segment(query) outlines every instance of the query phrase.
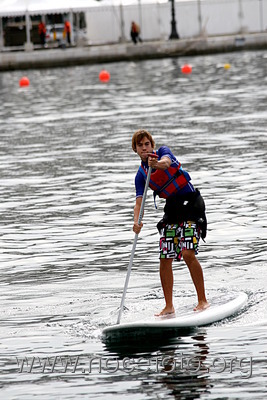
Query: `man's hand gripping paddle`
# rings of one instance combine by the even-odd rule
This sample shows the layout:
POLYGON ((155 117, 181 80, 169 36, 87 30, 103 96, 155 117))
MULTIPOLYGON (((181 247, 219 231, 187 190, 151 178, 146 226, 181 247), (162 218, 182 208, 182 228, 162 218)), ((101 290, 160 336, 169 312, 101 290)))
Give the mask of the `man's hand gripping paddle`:
MULTIPOLYGON (((122 297, 118 315, 117 324, 120 324, 120 321, 125 299, 129 281, 132 265, 135 251, 138 237, 138 233, 135 233, 135 235, 131 254, 130 259, 128 266, 127 274, 125 282, 124 289, 122 297)), ((151 174, 153 168, 149 167, 145 186, 140 210, 138 220, 138 225, 141 223, 143 215, 145 202, 151 174)), ((158 158, 157 154, 152 153, 147 154, 149 157, 158 158)))

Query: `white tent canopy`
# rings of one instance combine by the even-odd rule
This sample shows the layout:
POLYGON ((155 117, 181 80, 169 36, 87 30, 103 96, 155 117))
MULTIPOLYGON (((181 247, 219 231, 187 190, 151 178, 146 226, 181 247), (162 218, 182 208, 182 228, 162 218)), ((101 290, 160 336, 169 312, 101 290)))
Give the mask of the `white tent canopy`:
POLYGON ((53 14, 57 13, 80 12, 84 11, 89 8, 94 7, 98 7, 102 4, 95 0, 2 0, 0 3, 0 17, 21 16, 27 13, 30 15, 53 14))
MULTIPOLYGON (((3 42, 3 35, 1 25, 1 17, 25 16, 26 28, 26 39, 25 50, 32 50, 33 46, 30 40, 30 17, 35 15, 54 14, 60 13, 58 14, 68 13, 72 25, 73 13, 85 12, 96 8, 103 10, 106 8, 115 7, 119 7, 120 17, 119 16, 122 34, 121 36, 124 37, 123 29, 124 23, 124 19, 122 7, 130 5, 138 5, 140 15, 141 13, 141 5, 152 3, 157 4, 162 3, 166 3, 170 0, 104 0, 100 1, 94 0, 0 0, 0 49, 3 42)), ((191 0, 175 0, 178 1, 193 1, 191 0)))
MULTIPOLYGON (((144 4, 167 3, 166 2, 170 1, 168 0, 101 0, 100 3, 100 5, 105 6, 120 6, 120 5, 124 6, 131 5, 135 5, 139 3, 144 4)), ((178 1, 176 0, 175 0, 176 2, 178 1)))
POLYGON ((25 46, 26 50, 32 50, 33 46, 30 40, 30 16, 35 15, 63 13, 70 13, 70 18, 72 21, 72 14, 85 11, 92 7, 99 7, 100 3, 95 0, 0 0, 0 49, 2 46, 3 41, 2 22, 1 17, 25 16, 26 22, 26 38, 27 42, 25 46))
POLYGON ((0 17, 21 16, 25 15, 26 12, 30 15, 52 14, 59 13, 78 12, 82 12, 94 7, 112 6, 116 6, 120 5, 124 6, 136 4, 140 3, 144 4, 151 3, 163 3, 169 0, 104 0, 100 1, 94 0, 0 0, 0 17))

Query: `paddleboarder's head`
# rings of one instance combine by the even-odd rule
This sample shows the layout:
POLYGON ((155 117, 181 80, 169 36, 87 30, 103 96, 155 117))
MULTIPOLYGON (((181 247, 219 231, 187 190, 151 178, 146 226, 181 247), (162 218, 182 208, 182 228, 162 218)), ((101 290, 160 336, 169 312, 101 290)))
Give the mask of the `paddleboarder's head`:
POLYGON ((154 140, 152 136, 148 131, 141 129, 137 131, 133 134, 132 141, 132 147, 133 151, 139 155, 142 160, 142 161, 146 161, 148 157, 148 154, 153 152, 154 147, 155 149, 155 144, 154 140))

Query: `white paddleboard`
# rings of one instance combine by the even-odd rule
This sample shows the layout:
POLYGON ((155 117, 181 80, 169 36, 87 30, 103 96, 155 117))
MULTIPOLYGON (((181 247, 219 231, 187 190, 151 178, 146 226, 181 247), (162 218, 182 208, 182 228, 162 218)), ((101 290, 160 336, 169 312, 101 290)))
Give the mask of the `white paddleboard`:
POLYGON ((102 330, 104 340, 119 340, 126 337, 131 338, 137 337, 145 334, 162 333, 183 329, 191 328, 208 325, 234 315, 238 311, 246 304, 248 298, 246 294, 242 292, 238 293, 231 293, 225 294, 209 299, 210 307, 202 311, 195 312, 192 305, 181 308, 177 307, 176 315, 167 317, 151 317, 149 319, 123 323, 107 327, 102 330))

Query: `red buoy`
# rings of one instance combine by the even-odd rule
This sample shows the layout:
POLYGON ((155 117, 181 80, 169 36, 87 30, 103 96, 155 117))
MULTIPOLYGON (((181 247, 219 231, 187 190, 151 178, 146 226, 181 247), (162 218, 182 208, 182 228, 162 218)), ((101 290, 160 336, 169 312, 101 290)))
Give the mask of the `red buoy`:
POLYGON ((188 64, 186 64, 181 67, 181 72, 184 74, 190 74, 192 71, 192 66, 188 64))
POLYGON ((25 87, 30 85, 30 81, 29 81, 28 77, 25 76, 21 78, 19 83, 20 85, 20 87, 25 87))
POLYGON ((108 82, 110 79, 110 73, 108 71, 104 70, 102 70, 99 74, 99 80, 102 82, 108 82))

